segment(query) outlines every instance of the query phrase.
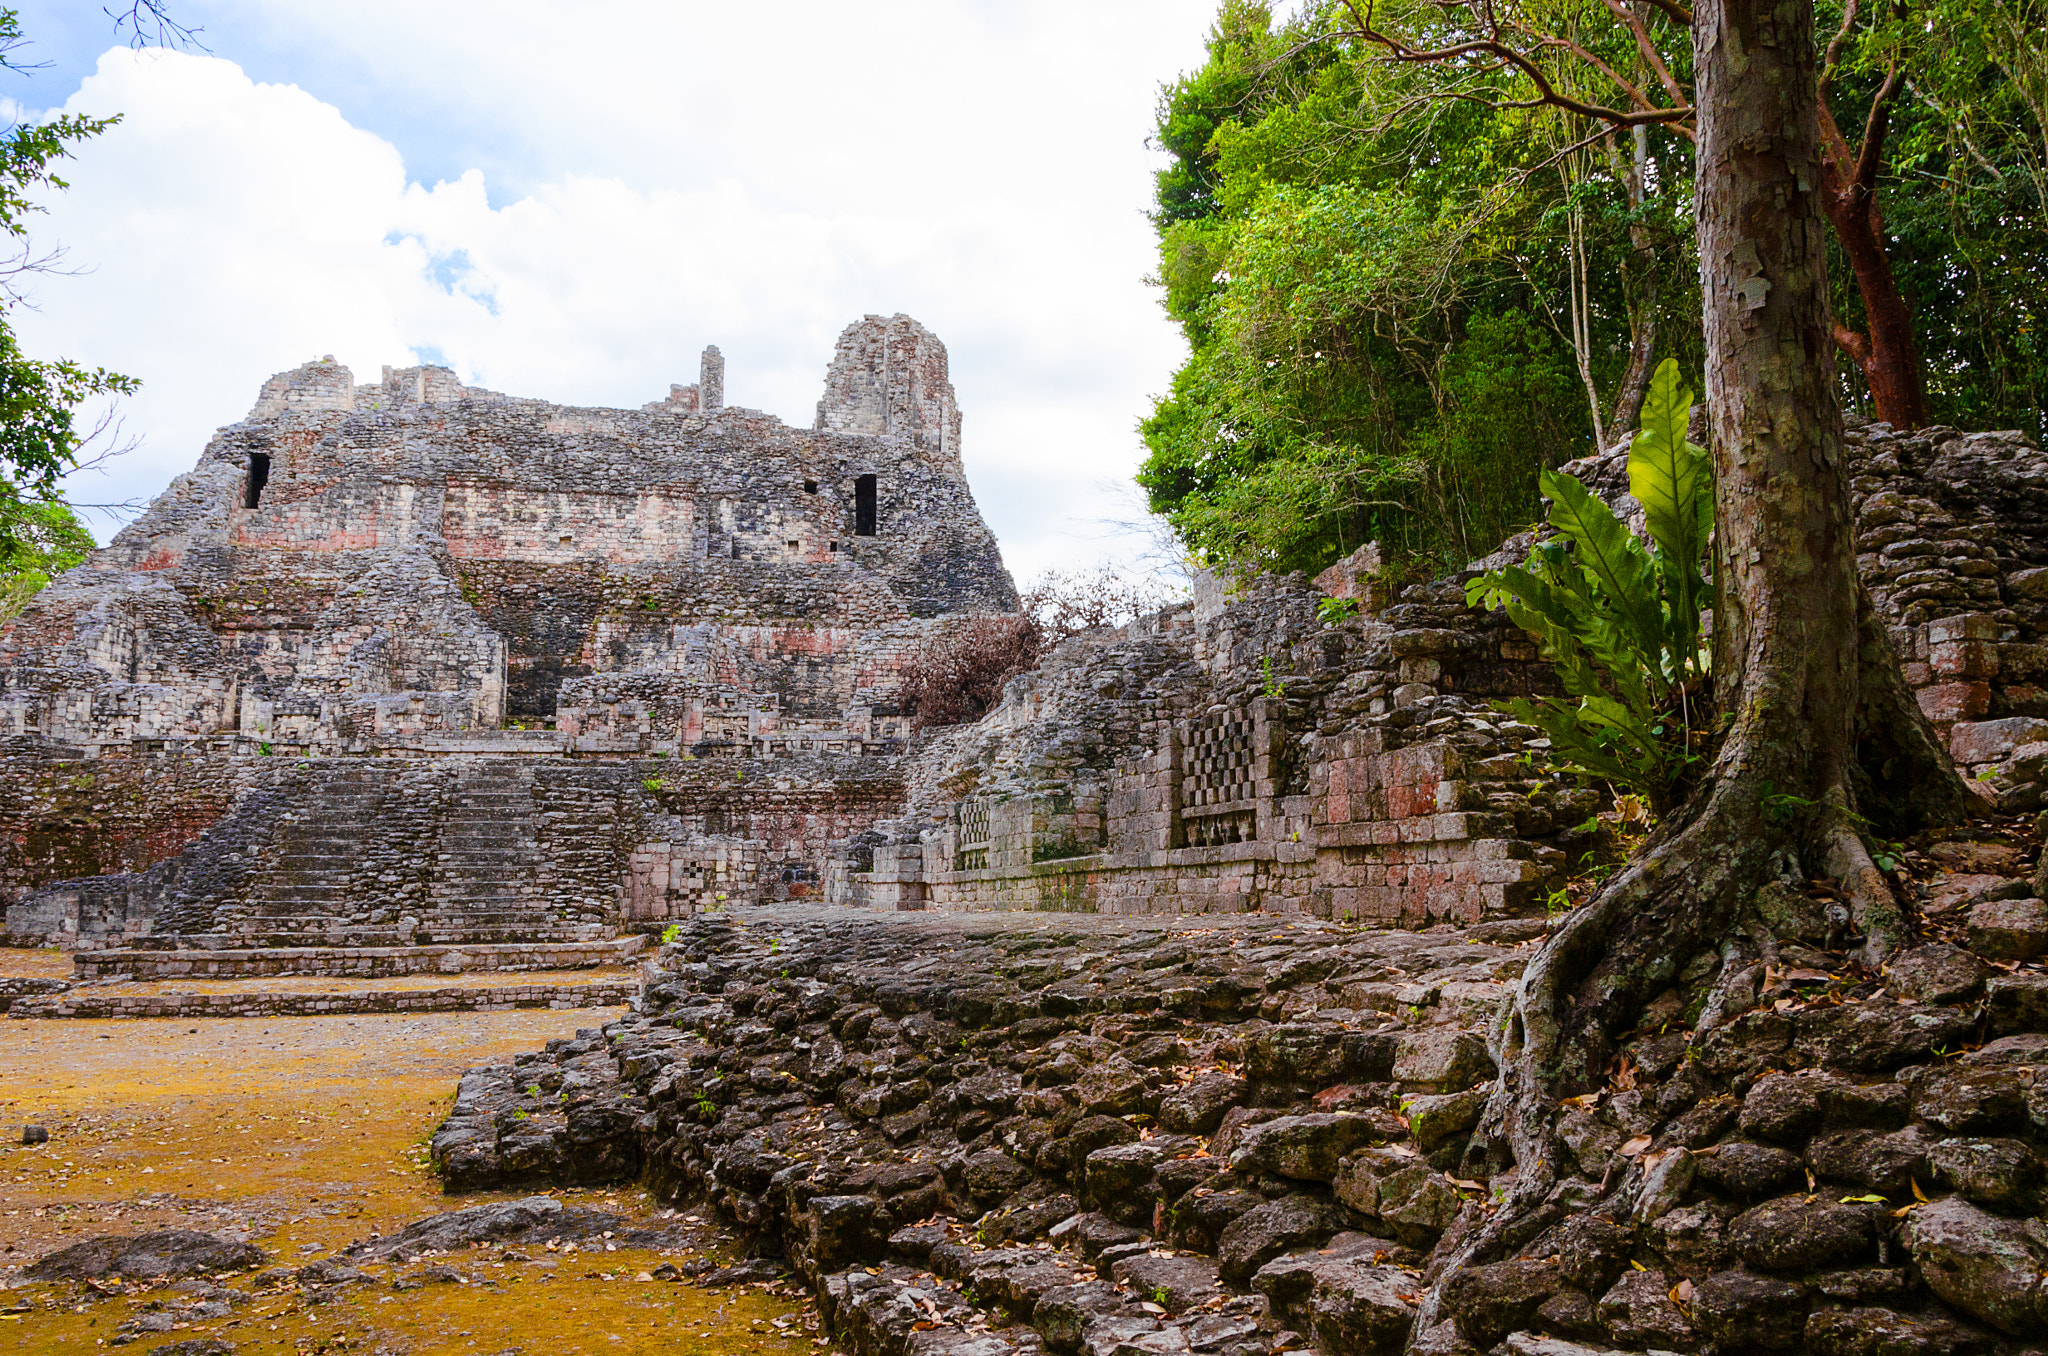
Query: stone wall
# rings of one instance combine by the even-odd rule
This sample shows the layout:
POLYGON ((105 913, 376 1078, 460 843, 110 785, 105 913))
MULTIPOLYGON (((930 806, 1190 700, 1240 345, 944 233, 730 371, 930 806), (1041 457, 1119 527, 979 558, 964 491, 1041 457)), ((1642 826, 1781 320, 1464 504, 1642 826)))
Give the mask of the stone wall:
POLYGON ((168 1018, 317 1016, 358 1013, 483 1012, 538 1008, 562 1010, 620 1006, 637 997, 641 985, 636 978, 572 983, 541 983, 382 990, 371 992, 280 992, 105 994, 76 990, 57 995, 16 998, 6 1014, 14 1018, 168 1018))
MULTIPOLYGON (((1192 603, 1063 642, 977 725, 914 734, 894 701, 902 668, 937 631, 1018 603, 959 468, 959 418, 939 341, 901 316, 867 319, 843 335, 811 430, 722 404, 722 363, 709 354, 698 384, 637 411, 568 408, 465 389, 442 369, 405 369, 363 386, 325 361, 283 375, 134 526, 0 632, 0 727, 18 743, 24 776, 0 807, 0 879, 11 937, 81 946, 385 946, 593 940, 755 900, 818 897, 876 908, 1181 914, 1258 911, 1404 927, 1510 919, 1546 909, 1606 792, 1537 770, 1538 733, 1499 714, 1498 699, 1549 692, 1553 673, 1505 616, 1467 607, 1463 585, 1483 569, 1527 555, 1527 536, 1446 579, 1401 585, 1370 544, 1321 575, 1200 580, 1192 603), (1357 614, 1325 621, 1319 603, 1354 598, 1357 614)), ((2048 458, 2021 437, 1871 426, 1850 433, 1861 569, 1925 713, 1977 785, 2005 809, 2035 808, 2048 775, 2048 458)), ((1636 519, 1618 450, 1571 468, 1636 519)))
MULTIPOLYGON (((853 843, 827 879, 830 898, 885 907, 1187 913, 1261 910, 1406 927, 1540 914, 1605 793, 1535 772, 1527 758, 1539 733, 1494 711, 1495 700, 1552 691, 1550 669, 1504 616, 1467 607, 1463 584, 1485 568, 1525 557, 1526 535, 1452 578, 1395 588, 1370 544, 1316 579, 1200 580, 1194 602, 1116 631, 1076 636, 1006 691, 1003 705, 975 727, 946 732, 913 759, 906 816, 853 843), (1315 610, 1323 597, 1356 599, 1356 616, 1326 624, 1315 610)), ((2048 458, 2017 434, 1901 433, 1876 424, 1850 431, 1861 571, 1925 713, 1978 788, 2006 810, 2038 808, 2048 776, 2048 458)), ((1569 467, 1640 526, 1620 450, 1569 467)))
POLYGON ((562 682, 601 673, 681 674, 765 697, 811 721, 840 722, 850 707, 887 706, 903 658, 943 615, 1014 612, 1018 597, 965 481, 945 347, 911 318, 864 320, 843 335, 814 429, 799 429, 704 394, 723 379, 711 354, 695 394, 633 411, 566 407, 463 387, 445 368, 387 369, 380 384, 360 384, 328 358, 271 379, 248 418, 218 433, 198 463, 84 568, 63 576, 0 634, 0 729, 98 750, 151 741, 244 737, 310 754, 374 753, 405 734, 379 718, 377 699, 418 694, 438 700, 435 732, 554 720, 562 682))
MULTIPOLYGON (((453 756, 445 758, 224 759, 247 783, 194 840, 139 870, 73 874, 28 888, 41 873, 33 860, 17 868, 18 896, 7 908, 7 934, 17 944, 60 944, 77 949, 137 946, 171 949, 454 946, 518 942, 593 942, 697 910, 788 897, 816 879, 831 843, 859 832, 901 805, 902 783, 893 760, 857 757, 603 760, 453 756), (692 883, 692 868, 725 863, 707 899, 692 883)), ((52 783, 53 804, 64 803, 61 777, 52 783)))

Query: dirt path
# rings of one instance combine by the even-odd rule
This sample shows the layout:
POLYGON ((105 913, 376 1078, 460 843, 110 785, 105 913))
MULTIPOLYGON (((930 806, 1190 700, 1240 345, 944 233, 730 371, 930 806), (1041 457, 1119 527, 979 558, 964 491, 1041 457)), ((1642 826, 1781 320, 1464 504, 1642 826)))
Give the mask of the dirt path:
MULTIPOLYGON (((296 1266, 438 1211, 521 1192, 446 1199, 425 1167, 426 1138, 447 1109, 461 1070, 615 1018, 617 1011, 134 1021, 0 1021, 0 1282, 13 1286, 1 1300, 0 1352, 73 1353, 108 1345, 120 1324, 176 1296, 166 1291, 99 1298, 74 1285, 22 1285, 19 1268, 39 1255, 88 1237, 176 1228, 245 1233, 284 1266, 296 1266), (20 1146, 22 1123, 47 1127, 48 1145, 20 1146)), ((666 1261, 681 1263, 718 1244, 708 1227, 687 1247, 665 1254, 625 1249, 560 1256, 532 1247, 533 1262, 486 1249, 448 1259, 465 1280, 396 1291, 387 1282, 415 1268, 379 1268, 381 1284, 348 1287, 334 1301, 309 1307, 295 1290, 249 1297, 246 1278, 233 1282, 232 1313, 135 1340, 138 1353, 175 1340, 209 1335, 234 1343, 236 1354, 322 1352, 722 1353, 808 1350, 800 1303, 753 1288, 713 1292, 634 1279, 666 1261)), ((644 1220, 659 1213, 642 1191, 552 1191, 553 1196, 644 1220)))

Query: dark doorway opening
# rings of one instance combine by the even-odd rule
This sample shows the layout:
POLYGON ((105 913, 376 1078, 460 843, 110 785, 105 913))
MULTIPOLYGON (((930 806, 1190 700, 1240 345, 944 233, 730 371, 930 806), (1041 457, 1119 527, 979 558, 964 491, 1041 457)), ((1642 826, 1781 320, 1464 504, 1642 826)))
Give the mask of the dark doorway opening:
POLYGON ((855 534, 859 536, 875 536, 877 528, 877 476, 870 474, 857 477, 855 484, 855 534))
POLYGON ((270 458, 268 454, 251 453, 245 488, 244 507, 250 509, 258 508, 261 493, 266 485, 270 469, 270 458))

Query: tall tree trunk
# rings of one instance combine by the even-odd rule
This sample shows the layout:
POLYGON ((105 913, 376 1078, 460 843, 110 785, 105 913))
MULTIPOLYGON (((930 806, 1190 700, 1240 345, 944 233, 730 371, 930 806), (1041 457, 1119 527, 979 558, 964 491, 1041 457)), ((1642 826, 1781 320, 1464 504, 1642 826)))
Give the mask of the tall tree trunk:
MULTIPOLYGON (((1635 264, 1623 263, 1624 279, 1637 285, 1631 313, 1631 349, 1629 358, 1607 426, 1619 434, 1636 428, 1655 364, 1659 274, 1655 248, 1649 228, 1636 219, 1628 229, 1635 264)), ((1630 129, 1631 149, 1627 158, 1609 144, 1615 171, 1624 184, 1632 217, 1639 215, 1646 200, 1647 126, 1639 124, 1630 129)))
POLYGON ((1862 960, 1871 965, 1904 938, 1899 910, 1863 842, 1855 790, 1872 783, 1864 757, 1888 759, 1883 775, 1927 787, 1913 802, 1885 805, 1910 820, 1893 831, 1959 818, 1974 803, 1907 692, 1858 580, 1828 302, 1812 0, 1699 0, 1693 26, 1699 131, 1696 206, 1707 356, 1705 385, 1716 475, 1715 703, 1735 718, 1701 787, 1597 897, 1571 914, 1532 959, 1504 1005, 1494 1041, 1501 1073, 1479 1133, 1507 1191, 1501 1208, 1472 1234, 1435 1255, 1411 1345, 1434 1346, 1444 1334, 1443 1283, 1464 1268, 1512 1256, 1563 1215, 1589 1207, 1624 1219, 1644 1185, 1641 1159, 1597 1187, 1563 1180, 1576 1159, 1557 1133, 1561 1098, 1600 1088, 1613 1049, 1647 1004, 1704 951, 1721 961, 1696 1036, 1744 1011, 1777 944, 1754 909, 1759 891, 1823 875, 1835 879, 1864 938, 1862 960))

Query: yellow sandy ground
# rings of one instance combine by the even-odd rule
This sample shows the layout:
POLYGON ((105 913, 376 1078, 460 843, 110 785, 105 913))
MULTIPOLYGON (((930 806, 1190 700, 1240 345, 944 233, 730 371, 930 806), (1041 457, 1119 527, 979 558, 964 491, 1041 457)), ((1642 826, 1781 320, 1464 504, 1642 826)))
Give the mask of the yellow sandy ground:
POLYGON ((0 948, 0 977, 22 977, 71 979, 75 973, 71 955, 57 948, 0 948))
MULTIPOLYGON (((0 1352, 73 1353, 104 1349, 117 1324, 160 1295, 87 1296, 76 1284, 18 1285, 21 1264, 85 1237, 173 1228, 248 1228, 279 1265, 296 1265, 438 1211, 523 1192, 445 1198, 425 1166, 425 1141, 449 1105, 460 1070, 612 1019, 613 1011, 120 1021, 0 1021, 0 1279, 18 1283, 1 1298, 0 1352), (17 1144, 22 1122, 46 1125, 51 1143, 30 1149, 17 1144)), ((757 1287, 719 1291, 635 1279, 666 1260, 681 1263, 720 1244, 707 1226, 673 1254, 585 1249, 570 1256, 522 1246, 536 1261, 501 1261, 496 1248, 445 1259, 473 1281, 396 1292, 386 1283, 348 1288, 338 1301, 309 1308, 291 1291, 238 1306, 232 1316, 168 1334, 144 1334, 128 1349, 141 1354, 173 1340, 211 1335, 234 1343, 238 1356, 341 1351, 407 1353, 675 1353, 820 1352, 804 1301, 757 1287)), ((558 1191, 565 1204, 601 1206, 643 1223, 659 1211, 643 1191, 558 1191)), ((416 1268, 382 1267, 385 1281, 416 1268)))

